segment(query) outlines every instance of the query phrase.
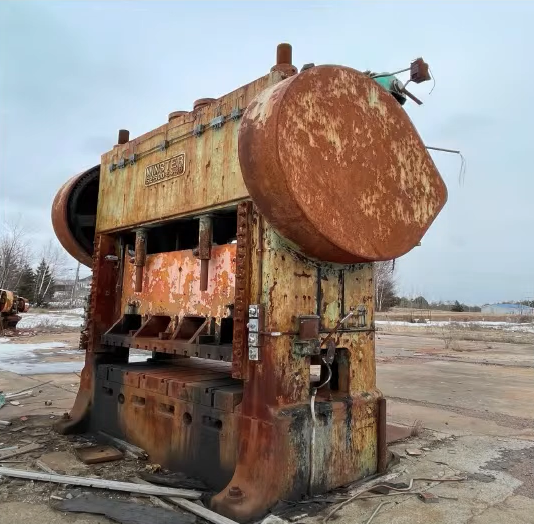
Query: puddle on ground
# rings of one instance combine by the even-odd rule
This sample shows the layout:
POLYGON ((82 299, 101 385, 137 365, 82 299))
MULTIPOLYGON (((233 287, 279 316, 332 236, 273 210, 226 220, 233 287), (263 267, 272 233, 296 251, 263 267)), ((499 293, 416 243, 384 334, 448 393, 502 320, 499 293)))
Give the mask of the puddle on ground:
MULTIPOLYGON (((9 343, 7 338, 0 338, 0 370, 6 371, 22 375, 43 374, 58 374, 78 372, 82 370, 84 363, 83 356, 85 352, 75 349, 61 349, 68 348, 67 344, 59 342, 36 343, 32 344, 16 343, 9 343), (56 356, 60 357, 63 355, 79 355, 81 359, 63 362, 61 361, 43 361, 43 357, 56 356), (57 349, 59 351, 46 351, 57 349)), ((151 352, 144 355, 131 355, 128 362, 144 362, 151 356, 151 352)))

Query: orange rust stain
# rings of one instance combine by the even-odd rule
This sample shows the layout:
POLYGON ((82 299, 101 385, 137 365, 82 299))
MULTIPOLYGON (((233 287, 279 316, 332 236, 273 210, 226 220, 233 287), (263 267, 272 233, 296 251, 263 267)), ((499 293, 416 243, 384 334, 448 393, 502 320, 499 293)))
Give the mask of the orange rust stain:
POLYGON ((126 264, 123 279, 122 310, 124 312, 128 303, 134 300, 139 302, 139 313, 144 314, 162 314, 177 315, 192 314, 219 317, 225 317, 227 305, 234 302, 236 244, 213 246, 211 251, 212 257, 209 263, 208 291, 200 291, 200 261, 188 250, 161 253, 148 255, 144 273, 142 293, 135 293, 135 268, 133 264, 126 264))

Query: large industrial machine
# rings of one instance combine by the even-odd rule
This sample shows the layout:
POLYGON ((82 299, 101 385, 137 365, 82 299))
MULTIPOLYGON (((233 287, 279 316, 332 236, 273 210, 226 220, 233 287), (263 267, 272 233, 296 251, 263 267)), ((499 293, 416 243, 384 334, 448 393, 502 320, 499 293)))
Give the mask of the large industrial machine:
MULTIPOLYGON (((447 200, 446 188, 423 143, 402 106, 410 95, 396 78, 334 65, 294 67, 288 43, 277 48, 277 62, 268 74, 217 99, 197 99, 192 110, 171 112, 167 123, 133 140, 122 129, 112 150, 102 155, 101 163, 66 182, 53 203, 52 219, 56 233, 68 253, 94 270, 84 345, 86 358, 76 402, 68 418, 57 426, 61 432, 100 430, 146 449, 152 461, 202 479, 218 493, 211 501, 212 509, 241 522, 259 516, 279 500, 323 492, 385 470, 387 464, 385 399, 376 386, 375 357, 373 262, 399 258, 417 245, 447 200), (128 362, 131 349, 147 351, 147 362, 128 362)), ((428 80, 428 66, 419 58, 409 69, 412 82, 428 80)))
POLYGON ((8 290, 0 289, 0 330, 7 329, 15 329, 22 317, 18 313, 26 313, 29 309, 29 303, 27 299, 18 296, 13 292, 8 290))

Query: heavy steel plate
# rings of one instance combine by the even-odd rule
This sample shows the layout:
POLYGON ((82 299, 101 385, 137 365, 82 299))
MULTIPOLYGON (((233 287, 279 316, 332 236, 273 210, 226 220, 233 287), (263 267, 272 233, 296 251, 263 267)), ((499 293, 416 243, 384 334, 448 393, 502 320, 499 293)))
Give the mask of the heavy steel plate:
POLYGON ((304 254, 321 260, 342 263, 388 260, 401 256, 417 245, 446 202, 447 194, 446 187, 423 143, 405 111, 389 93, 366 75, 350 68, 338 66, 319 66, 307 70, 264 90, 248 106, 239 129, 239 157, 243 178, 252 198, 262 213, 280 234, 297 245, 304 254))

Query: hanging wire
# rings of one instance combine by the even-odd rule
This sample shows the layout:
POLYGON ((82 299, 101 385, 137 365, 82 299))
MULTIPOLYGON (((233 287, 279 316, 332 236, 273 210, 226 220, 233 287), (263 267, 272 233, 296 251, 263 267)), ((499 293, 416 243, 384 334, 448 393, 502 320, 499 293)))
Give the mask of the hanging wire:
POLYGON ((429 96, 432 93, 436 85, 435 77, 434 76, 430 68, 429 67, 429 72, 433 82, 433 85, 429 93, 429 96))
POLYGON ((463 185, 465 181, 466 166, 466 162, 465 158, 459 150, 455 150, 449 149, 430 146, 425 146, 427 150, 432 150, 442 152, 450 153, 459 155, 461 159, 461 162, 459 174, 459 185, 463 185))

